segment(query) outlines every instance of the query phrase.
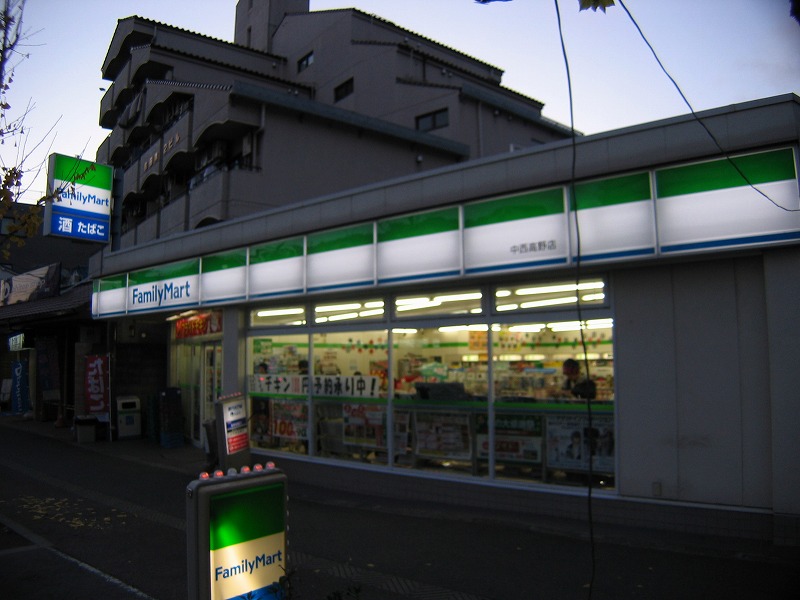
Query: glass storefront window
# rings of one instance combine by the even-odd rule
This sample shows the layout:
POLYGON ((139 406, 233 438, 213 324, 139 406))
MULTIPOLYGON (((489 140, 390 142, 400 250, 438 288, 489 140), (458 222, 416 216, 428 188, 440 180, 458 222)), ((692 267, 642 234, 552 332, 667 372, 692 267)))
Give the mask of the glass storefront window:
POLYGON ((250 402, 250 440, 253 447, 275 449, 307 455, 311 438, 309 434, 308 379, 308 336, 304 334, 292 335, 254 336, 248 339, 249 390, 250 402))
POLYGON ((488 384, 486 355, 488 330, 486 326, 451 326, 439 328, 396 330, 394 334, 393 354, 394 366, 394 419, 396 435, 395 464, 402 467, 485 475, 487 471, 480 459, 480 437, 476 434, 481 424, 486 422, 488 384))
POLYGON ((397 318, 412 318, 429 317, 439 315, 455 315, 482 314, 482 293, 476 289, 430 294, 404 295, 395 299, 395 313, 397 318))
POLYGON ((306 324, 306 308, 301 304, 294 305, 260 308, 251 311, 251 325, 255 327, 301 326, 306 324))
POLYGON ((254 335, 248 339, 252 447, 411 469, 565 485, 588 486, 590 457, 593 486, 614 487, 614 386, 613 319, 607 317, 604 280, 588 278, 579 283, 564 281, 499 287, 491 290, 463 289, 450 292, 410 294, 392 298, 369 297, 256 309, 251 312, 254 335), (585 386, 566 385, 565 364, 577 364, 575 380, 585 386), (568 320, 573 304, 590 305, 582 320, 568 320), (480 321, 485 308, 496 310, 493 325, 480 321), (591 389, 593 398, 588 405, 580 390, 591 389), (493 307, 484 304, 485 293, 494 299, 493 307), (354 328, 355 323, 371 321, 373 326, 354 328))
POLYGON ((313 362, 310 380, 316 438, 316 454, 325 457, 373 463, 386 463, 388 448, 387 434, 388 358, 388 334, 386 330, 319 333, 313 335, 313 362))
POLYGON ((560 281, 512 286, 498 288, 495 292, 495 311, 503 313, 537 310, 548 310, 575 307, 580 299, 581 305, 603 305, 606 301, 605 284, 602 278, 581 280, 578 284, 574 281, 560 281))
POLYGON ((587 485, 590 455, 595 485, 613 486, 614 477, 613 362, 613 319, 592 319, 580 323, 576 321, 503 325, 494 326, 494 360, 493 365, 494 399, 495 470, 498 477, 578 485, 587 485), (586 407, 587 395, 591 397, 592 417, 591 428, 586 407))

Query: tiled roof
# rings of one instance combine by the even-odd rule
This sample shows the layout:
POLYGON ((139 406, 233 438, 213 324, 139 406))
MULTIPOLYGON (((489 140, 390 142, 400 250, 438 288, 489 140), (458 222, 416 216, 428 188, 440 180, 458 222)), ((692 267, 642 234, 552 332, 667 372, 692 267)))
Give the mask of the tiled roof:
POLYGON ((88 309, 92 294, 92 285, 90 281, 76 286, 64 292, 58 296, 47 298, 0 307, 0 321, 19 321, 42 316, 60 317, 77 311, 84 306, 88 309))

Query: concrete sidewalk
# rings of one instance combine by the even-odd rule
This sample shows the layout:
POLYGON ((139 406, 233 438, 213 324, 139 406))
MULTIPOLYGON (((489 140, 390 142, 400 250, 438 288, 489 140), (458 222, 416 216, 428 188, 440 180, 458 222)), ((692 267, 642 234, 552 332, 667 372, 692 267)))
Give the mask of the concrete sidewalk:
MULTIPOLYGON (((703 556, 710 556, 776 563, 800 564, 800 548, 777 546, 765 541, 704 536, 676 531, 654 530, 596 523, 590 532, 586 523, 550 517, 538 518, 534 515, 498 512, 487 513, 477 509, 426 502, 414 502, 412 507, 408 502, 380 496, 373 496, 321 487, 312 481, 302 481, 276 459, 279 468, 285 469, 290 481, 291 497, 305 501, 332 506, 353 508, 400 516, 412 514, 437 519, 479 523, 490 522, 522 528, 529 531, 587 541, 590 537, 598 542, 703 556)), ((186 443, 177 447, 162 447, 157 440, 145 437, 115 441, 100 441, 79 443, 73 426, 56 427, 53 422, 43 422, 3 413, 0 417, 0 427, 10 427, 36 435, 47 436, 91 451, 157 468, 166 469, 181 473, 192 479, 209 468, 205 450, 186 443)), ((257 456, 253 462, 266 462, 266 457, 257 456)))
POLYGON ((69 423, 62 427, 57 427, 53 421, 43 422, 17 415, 1 414, 0 419, 0 426, 11 427, 33 434, 57 439, 65 443, 76 444, 83 448, 125 460, 135 461, 150 466, 182 472, 194 478, 207 469, 207 459, 204 449, 185 443, 176 447, 164 447, 154 438, 142 437, 111 441, 106 439, 89 442, 79 442, 73 423, 69 423))

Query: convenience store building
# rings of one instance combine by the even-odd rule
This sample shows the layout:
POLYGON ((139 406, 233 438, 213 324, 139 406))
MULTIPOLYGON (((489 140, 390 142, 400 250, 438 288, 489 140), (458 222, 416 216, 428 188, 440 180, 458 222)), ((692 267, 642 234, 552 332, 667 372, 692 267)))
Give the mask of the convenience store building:
POLYGON ((516 510, 583 519, 590 484, 595 520, 794 543, 800 542, 800 456, 793 450, 800 423, 796 377, 800 340, 797 300, 800 295, 800 195, 798 191, 799 98, 792 94, 718 109, 685 116, 477 160, 325 196, 121 250, 107 249, 92 259, 93 317, 112 321, 118 332, 158 329, 168 336, 168 386, 182 390, 187 439, 200 446, 217 396, 245 390, 249 400, 251 449, 279 461, 290 475, 324 485, 406 498, 468 504, 490 511, 516 510), (561 393, 561 363, 577 358, 597 385, 597 397, 591 404, 561 393))

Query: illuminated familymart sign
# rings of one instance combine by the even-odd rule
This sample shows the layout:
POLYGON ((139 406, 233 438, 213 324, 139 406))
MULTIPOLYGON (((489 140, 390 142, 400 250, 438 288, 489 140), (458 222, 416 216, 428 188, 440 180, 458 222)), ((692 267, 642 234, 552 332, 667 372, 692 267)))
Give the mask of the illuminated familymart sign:
POLYGON ((114 275, 94 281, 93 314, 97 318, 183 306, 231 303, 323 291, 362 288, 483 274, 545 269, 567 265, 578 260, 599 264, 726 249, 766 246, 800 241, 800 199, 795 148, 779 149, 582 181, 573 186, 529 190, 406 215, 397 216, 205 256, 177 265, 167 265, 132 273, 114 275))
POLYGON ((47 202, 45 211, 44 234, 94 242, 107 242, 110 238, 110 221, 113 180, 113 169, 108 166, 58 154, 50 154, 48 166, 48 188, 55 195, 55 199, 47 202))
POLYGON ((286 597, 282 582, 288 570, 286 535, 286 476, 270 463, 263 466, 243 467, 239 473, 225 474, 220 471, 191 482, 187 488, 187 556, 189 600, 225 600, 239 598, 279 599, 286 597))

